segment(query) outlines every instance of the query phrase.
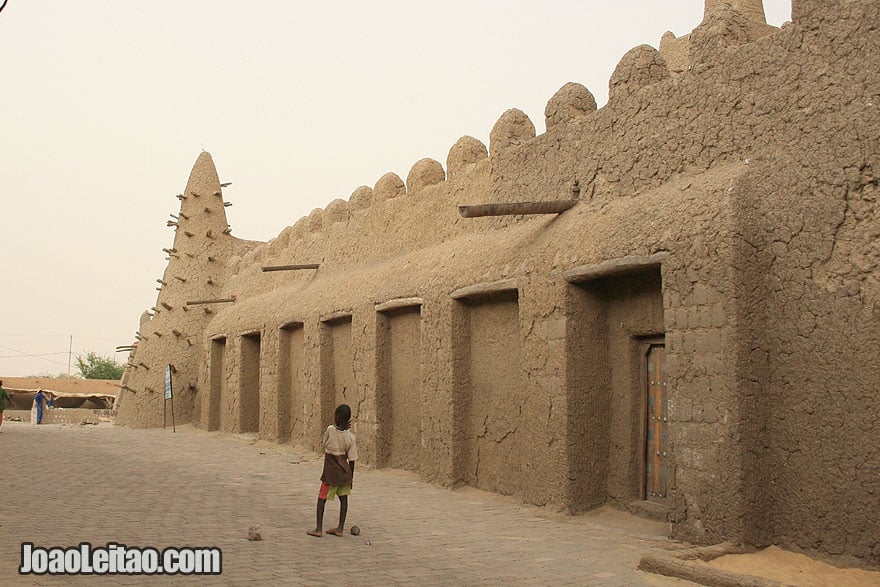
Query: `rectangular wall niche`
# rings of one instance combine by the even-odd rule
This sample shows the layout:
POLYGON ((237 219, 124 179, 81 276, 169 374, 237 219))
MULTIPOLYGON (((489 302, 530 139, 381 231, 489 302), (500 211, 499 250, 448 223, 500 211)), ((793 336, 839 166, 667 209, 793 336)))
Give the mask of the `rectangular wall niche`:
POLYGON ((523 389, 518 297, 517 290, 488 293, 483 291, 477 298, 459 297, 455 308, 454 329, 454 420, 457 424, 453 451, 455 476, 459 480, 477 487, 505 494, 519 492, 521 474, 517 457, 524 449, 518 442, 517 432, 523 425, 519 395, 523 389))
POLYGON ((334 409, 338 405, 346 402, 352 409, 352 417, 356 418, 358 405, 354 383, 352 344, 352 315, 340 315, 321 323, 321 409, 322 419, 321 430, 333 422, 334 409))
POLYGON ((242 335, 241 340, 240 396, 240 432, 259 432, 260 400, 260 371, 261 337, 259 331, 242 335))
POLYGON ((587 510, 609 502, 623 503, 641 499, 644 475, 644 420, 646 408, 646 392, 643 374, 645 340, 663 340, 664 322, 660 267, 656 266, 629 268, 630 273, 597 276, 568 286, 568 316, 566 337, 568 414, 569 509, 574 512, 587 510))
POLYGON ((422 398, 421 357, 421 305, 411 305, 378 312, 377 325, 377 415, 379 435, 379 465, 412 470, 418 470, 420 459, 422 398))
POLYGON ((206 418, 206 428, 210 431, 218 430, 231 431, 231 422, 228 415, 228 409, 224 408, 224 402, 227 398, 225 369, 226 363, 226 337, 219 337, 211 339, 210 351, 209 394, 206 418))
POLYGON ((303 409, 306 380, 304 350, 304 328, 302 323, 295 322, 284 325, 280 330, 279 349, 279 367, 280 371, 278 393, 278 433, 280 441, 286 441, 290 439, 301 440, 306 437, 303 409))

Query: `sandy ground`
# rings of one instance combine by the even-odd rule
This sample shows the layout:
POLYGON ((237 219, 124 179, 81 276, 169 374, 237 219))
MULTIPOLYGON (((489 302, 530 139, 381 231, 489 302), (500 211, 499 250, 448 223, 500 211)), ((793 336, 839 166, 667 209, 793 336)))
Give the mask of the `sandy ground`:
POLYGON ((803 587, 821 587, 836 586, 859 587, 880 587, 880 571, 869 571, 858 569, 842 569, 810 558, 804 555, 787 551, 777 547, 772 546, 758 552, 749 554, 723 556, 706 563, 710 566, 737 573, 757 576, 803 587))

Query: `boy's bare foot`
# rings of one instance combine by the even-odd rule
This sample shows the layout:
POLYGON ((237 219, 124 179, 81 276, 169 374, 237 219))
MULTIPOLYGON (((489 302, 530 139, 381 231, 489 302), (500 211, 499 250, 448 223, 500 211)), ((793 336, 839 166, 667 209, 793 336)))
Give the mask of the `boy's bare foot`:
POLYGON ((316 529, 311 531, 307 531, 307 535, 308 535, 315 537, 322 537, 322 532, 316 529))
POLYGON ((337 529, 339 528, 333 528, 335 529, 328 530, 327 533, 336 536, 342 537, 344 534, 343 530, 337 529))

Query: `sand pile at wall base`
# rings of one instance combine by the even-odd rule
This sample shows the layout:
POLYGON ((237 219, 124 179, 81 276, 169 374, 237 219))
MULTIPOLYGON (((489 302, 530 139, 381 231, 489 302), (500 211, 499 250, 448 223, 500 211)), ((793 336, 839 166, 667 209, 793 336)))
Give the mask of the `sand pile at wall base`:
POLYGON ((870 571, 859 569, 846 569, 833 566, 810 558, 804 555, 784 550, 774 545, 756 553, 746 554, 732 554, 719 557, 705 564, 711 567, 725 570, 740 574, 757 576, 803 587, 824 587, 828 585, 846 585, 850 587, 880 587, 880 571, 870 571))

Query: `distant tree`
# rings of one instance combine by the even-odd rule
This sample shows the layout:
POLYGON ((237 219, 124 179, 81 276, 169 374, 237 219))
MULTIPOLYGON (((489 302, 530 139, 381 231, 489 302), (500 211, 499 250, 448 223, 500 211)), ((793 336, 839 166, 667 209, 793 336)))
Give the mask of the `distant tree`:
POLYGON ((100 379, 117 380, 121 379, 124 371, 124 366, 118 363, 111 358, 102 356, 90 351, 86 354, 76 358, 76 363, 77 369, 82 377, 86 379, 100 379))

